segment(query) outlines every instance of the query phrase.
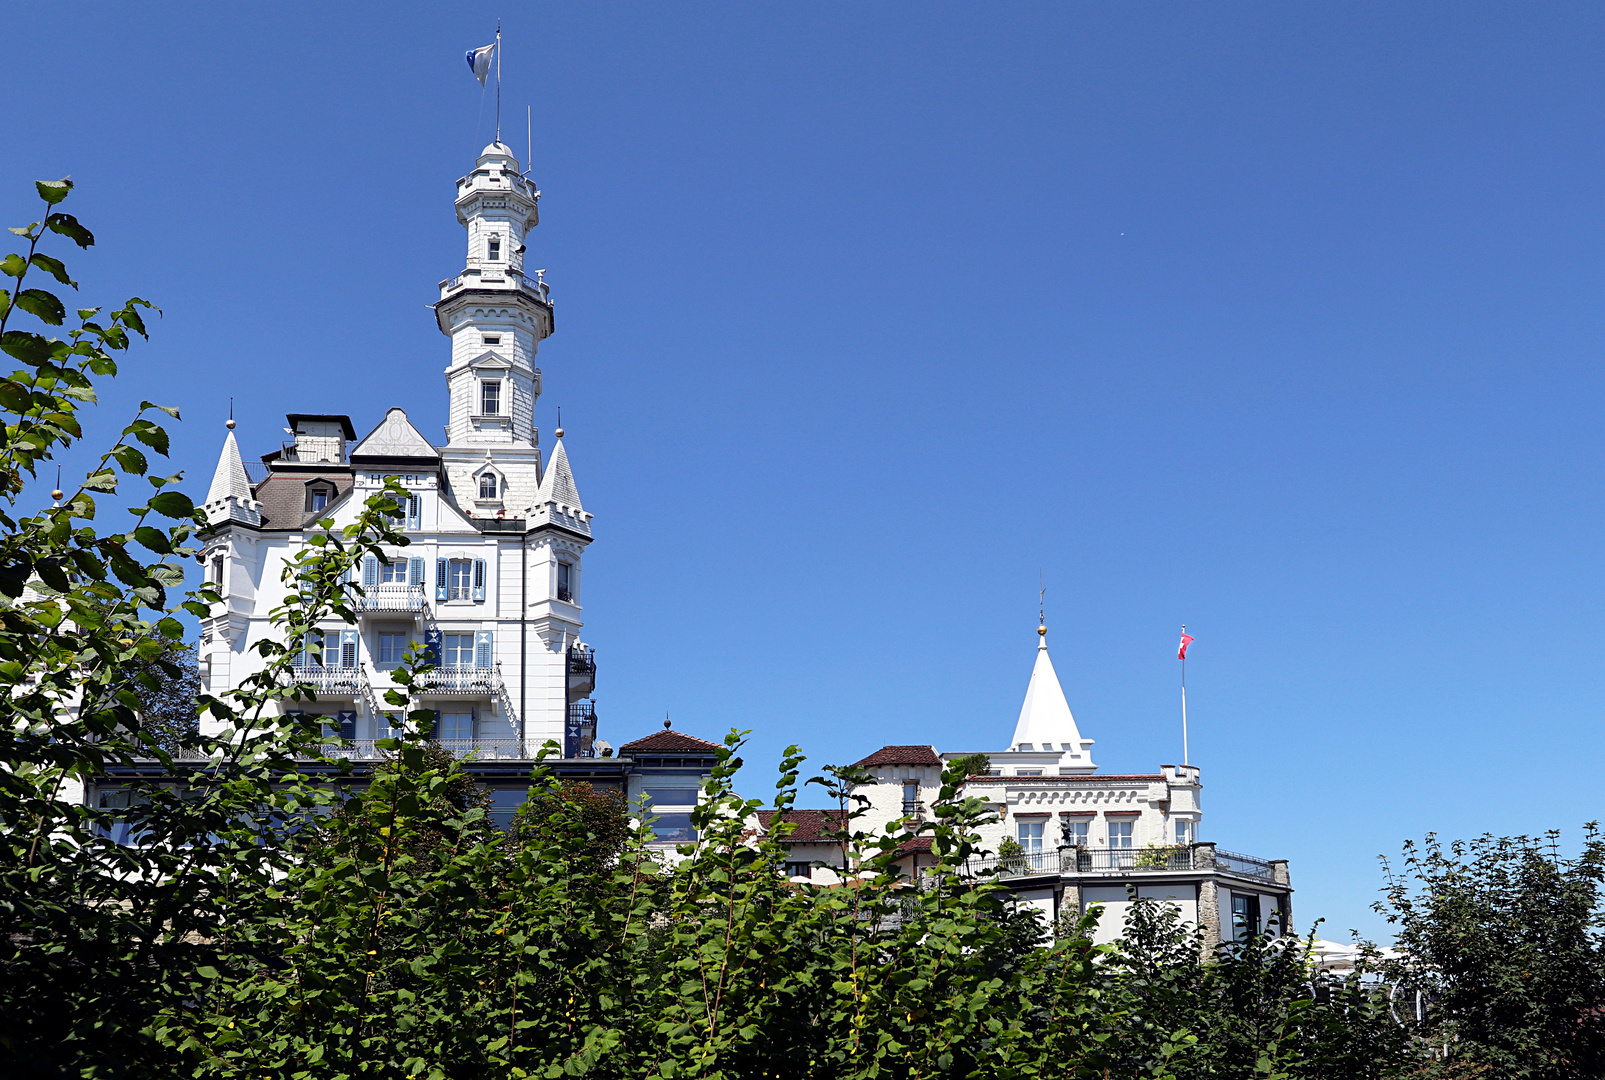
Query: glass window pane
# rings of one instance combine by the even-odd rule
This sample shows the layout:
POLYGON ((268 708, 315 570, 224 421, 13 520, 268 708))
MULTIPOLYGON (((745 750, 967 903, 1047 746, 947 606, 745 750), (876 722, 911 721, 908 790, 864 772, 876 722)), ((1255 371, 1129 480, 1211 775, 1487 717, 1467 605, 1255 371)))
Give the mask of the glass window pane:
POLYGON ((658 819, 651 825, 657 841, 682 843, 695 841, 697 837, 696 831, 691 824, 691 815, 687 813, 670 813, 658 815, 658 819))
POLYGON ((445 634, 443 638, 443 665, 474 666, 474 636, 470 634, 445 634))
POLYGON ((687 788, 647 787, 644 792, 648 803, 656 805, 679 806, 693 806, 697 804, 698 789, 693 787, 687 788))
POLYGON ((439 717, 437 728, 437 737, 443 741, 470 741, 473 737, 473 713, 442 713, 439 717))

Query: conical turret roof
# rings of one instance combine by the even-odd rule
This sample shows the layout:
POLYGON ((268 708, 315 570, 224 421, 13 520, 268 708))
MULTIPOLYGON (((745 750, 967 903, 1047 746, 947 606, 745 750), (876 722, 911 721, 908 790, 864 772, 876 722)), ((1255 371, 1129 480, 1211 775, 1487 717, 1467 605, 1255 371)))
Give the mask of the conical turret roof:
POLYGON ((551 460, 546 469, 541 481, 538 498, 539 504, 555 503, 575 511, 583 509, 573 477, 562 439, 556 441, 551 460))
POLYGON ((227 434, 207 497, 207 503, 215 503, 231 497, 243 500, 251 499, 251 489, 234 433, 230 429, 227 434))
POLYGON ((1081 737, 1049 655, 1044 631, 1040 636, 1036 660, 1014 734, 1012 749, 1080 749, 1081 737))

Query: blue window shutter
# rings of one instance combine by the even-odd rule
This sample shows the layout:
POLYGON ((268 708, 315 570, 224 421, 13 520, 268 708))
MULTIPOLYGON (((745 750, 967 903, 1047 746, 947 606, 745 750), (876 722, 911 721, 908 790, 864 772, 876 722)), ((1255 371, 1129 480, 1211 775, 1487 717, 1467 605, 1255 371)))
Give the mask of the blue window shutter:
POLYGON ((365 589, 375 587, 378 583, 378 558, 373 555, 366 555, 363 561, 363 585, 365 589))
POLYGON ((340 711, 338 715, 339 729, 340 736, 345 739, 354 740, 356 736, 356 723, 357 713, 353 711, 340 711))
POLYGON ((425 563, 423 557, 411 557, 408 561, 408 582, 410 586, 420 586, 424 585, 425 569, 425 563))
POLYGON ((493 652, 493 631, 480 631, 476 633, 475 646, 475 662, 477 668, 488 668, 492 666, 493 652))
POLYGON ((431 628, 426 630, 425 637, 425 650, 431 663, 438 666, 442 663, 443 649, 443 634, 439 629, 431 628))
POLYGON ((421 529, 421 502, 419 497, 415 495, 406 497, 406 510, 407 516, 406 529, 416 531, 421 529))
POLYGON ((435 599, 439 602, 445 602, 448 597, 448 563, 446 559, 440 557, 437 561, 436 584, 436 592, 435 599))
POLYGON ((357 660, 357 630, 341 630, 339 663, 341 667, 351 668, 356 666, 357 660))
POLYGON ((473 600, 477 602, 484 601, 485 595, 486 561, 482 559, 474 559, 473 600))

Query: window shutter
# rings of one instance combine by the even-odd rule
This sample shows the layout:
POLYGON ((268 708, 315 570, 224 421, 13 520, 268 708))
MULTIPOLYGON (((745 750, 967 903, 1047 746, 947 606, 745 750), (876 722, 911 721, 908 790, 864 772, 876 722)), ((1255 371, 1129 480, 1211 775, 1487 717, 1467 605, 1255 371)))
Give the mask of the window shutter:
POLYGON ((406 526, 408 530, 416 531, 421 529, 421 499, 415 495, 407 497, 406 506, 407 519, 406 526))
POLYGON ((448 563, 446 559, 440 557, 437 561, 436 586, 436 594, 435 598, 437 602, 445 602, 448 597, 448 563))
POLYGON ((485 598, 486 561, 482 559, 474 559, 473 598, 474 602, 483 602, 485 598))
POLYGON ((338 714, 339 732, 342 739, 352 740, 356 739, 356 723, 357 713, 353 711, 340 711, 338 714))
POLYGON ((411 557, 408 561, 408 585, 418 587, 424 585, 425 571, 425 560, 421 557, 411 557))
POLYGON ((366 555, 363 561, 363 585, 365 589, 370 589, 378 585, 378 558, 374 555, 366 555))
POLYGON ((442 631, 432 628, 425 631, 425 650, 431 663, 438 666, 442 663, 443 647, 443 638, 442 631))
POLYGON ((492 667, 493 639, 493 631, 478 631, 475 636, 475 663, 477 668, 488 668, 492 667))
POLYGON ((340 655, 339 662, 341 667, 352 668, 356 666, 357 660, 357 630, 341 630, 340 647, 340 655))

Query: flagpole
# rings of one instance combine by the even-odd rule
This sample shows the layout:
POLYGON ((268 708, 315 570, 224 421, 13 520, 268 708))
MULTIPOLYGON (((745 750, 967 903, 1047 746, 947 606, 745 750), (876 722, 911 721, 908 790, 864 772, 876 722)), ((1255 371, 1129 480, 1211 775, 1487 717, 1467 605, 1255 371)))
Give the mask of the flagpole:
MULTIPOLYGON (((1182 729, 1184 745, 1184 766, 1190 766, 1188 743, 1187 707, 1186 702, 1185 667, 1186 660, 1185 653, 1185 648, 1183 648, 1181 657, 1182 667, 1181 701, 1182 709, 1182 729)), ((1186 627, 1183 623, 1182 632, 1184 638, 1186 627)))
POLYGON ((496 40, 497 82, 496 117, 496 143, 500 145, 501 75, 501 58, 502 52, 500 23, 498 19, 496 40))

